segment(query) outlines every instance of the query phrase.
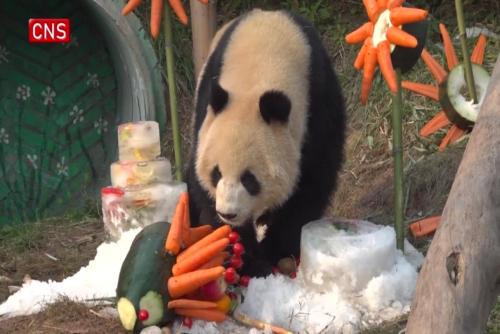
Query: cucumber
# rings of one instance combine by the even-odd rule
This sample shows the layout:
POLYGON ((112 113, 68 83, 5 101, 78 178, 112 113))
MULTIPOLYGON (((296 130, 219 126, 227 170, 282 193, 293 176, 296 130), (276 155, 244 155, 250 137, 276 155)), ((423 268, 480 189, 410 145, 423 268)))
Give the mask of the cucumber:
POLYGON ((171 225, 167 222, 159 222, 147 226, 136 236, 122 265, 116 290, 117 300, 117 308, 122 325, 127 330, 138 334, 145 327, 153 325, 164 326, 174 319, 174 311, 166 309, 170 299, 167 289, 167 281, 171 275, 171 269, 176 259, 164 251, 164 244, 171 225))
MULTIPOLYGON (((449 120, 461 129, 466 130, 472 127, 476 120, 479 110, 478 105, 474 105, 472 100, 468 100, 462 95, 461 91, 467 89, 464 74, 464 68, 463 64, 459 64, 452 69, 443 83, 439 86, 439 93, 440 103, 449 120)), ((487 71, 481 66, 475 63, 471 63, 479 105, 485 96, 490 77, 487 71)))

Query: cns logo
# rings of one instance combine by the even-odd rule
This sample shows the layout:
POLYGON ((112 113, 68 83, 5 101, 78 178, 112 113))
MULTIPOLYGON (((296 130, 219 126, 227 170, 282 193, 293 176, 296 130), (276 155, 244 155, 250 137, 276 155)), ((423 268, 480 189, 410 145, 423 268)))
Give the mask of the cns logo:
POLYGON ((70 42, 70 23, 69 19, 55 18, 49 19, 37 18, 33 18, 29 20, 28 26, 29 42, 34 43, 66 43, 70 42))

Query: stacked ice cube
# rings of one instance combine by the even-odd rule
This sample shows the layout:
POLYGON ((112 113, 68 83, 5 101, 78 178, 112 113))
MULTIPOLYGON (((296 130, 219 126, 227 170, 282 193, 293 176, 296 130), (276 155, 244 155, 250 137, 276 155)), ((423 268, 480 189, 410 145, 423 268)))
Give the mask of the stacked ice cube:
POLYGON ((186 183, 172 181, 171 165, 168 159, 160 156, 160 137, 158 123, 153 121, 141 121, 121 124, 118 128, 119 161, 112 163, 110 169, 112 186, 103 188, 101 192, 103 219, 106 231, 111 240, 118 240, 123 232, 131 228, 142 227, 160 221, 170 221, 181 193, 187 190, 186 183))

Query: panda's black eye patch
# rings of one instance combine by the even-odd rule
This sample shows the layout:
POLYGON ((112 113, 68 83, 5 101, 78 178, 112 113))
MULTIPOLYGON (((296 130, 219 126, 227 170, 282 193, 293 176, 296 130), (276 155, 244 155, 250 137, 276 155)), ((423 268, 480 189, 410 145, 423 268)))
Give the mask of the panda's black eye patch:
POLYGON ((273 121, 281 122, 282 123, 287 123, 291 108, 291 102, 289 98, 282 92, 278 91, 268 91, 261 96, 259 103, 260 112, 264 120, 269 124, 273 121))
POLYGON ((222 111, 222 110, 226 105, 228 101, 228 92, 221 87, 217 80, 214 79, 212 82, 211 91, 210 101, 210 105, 212 108, 214 113, 217 114, 222 111))
POLYGON ((213 187, 216 187, 218 183, 222 176, 221 172, 220 171, 218 166, 216 166, 212 169, 211 174, 211 180, 213 187))
POLYGON ((241 182, 250 195, 255 196, 259 194, 261 189, 260 183, 258 181, 254 174, 247 170, 242 174, 241 178, 241 182))

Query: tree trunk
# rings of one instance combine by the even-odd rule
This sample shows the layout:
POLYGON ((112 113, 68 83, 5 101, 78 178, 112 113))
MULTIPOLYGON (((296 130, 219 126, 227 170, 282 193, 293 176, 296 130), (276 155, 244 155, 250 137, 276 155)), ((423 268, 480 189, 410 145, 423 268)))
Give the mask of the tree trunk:
POLYGON ((440 333, 467 334, 484 333, 490 312, 500 290, 500 60, 499 56, 489 85, 488 90, 444 209, 440 226, 429 249, 426 259, 418 279, 406 333, 411 334, 431 334, 440 333))
POLYGON ((198 0, 190 0, 191 21, 193 45, 193 58, 195 69, 195 78, 196 80, 206 60, 210 44, 211 41, 215 33, 216 27, 216 0, 210 0, 207 5, 203 4, 198 0))

